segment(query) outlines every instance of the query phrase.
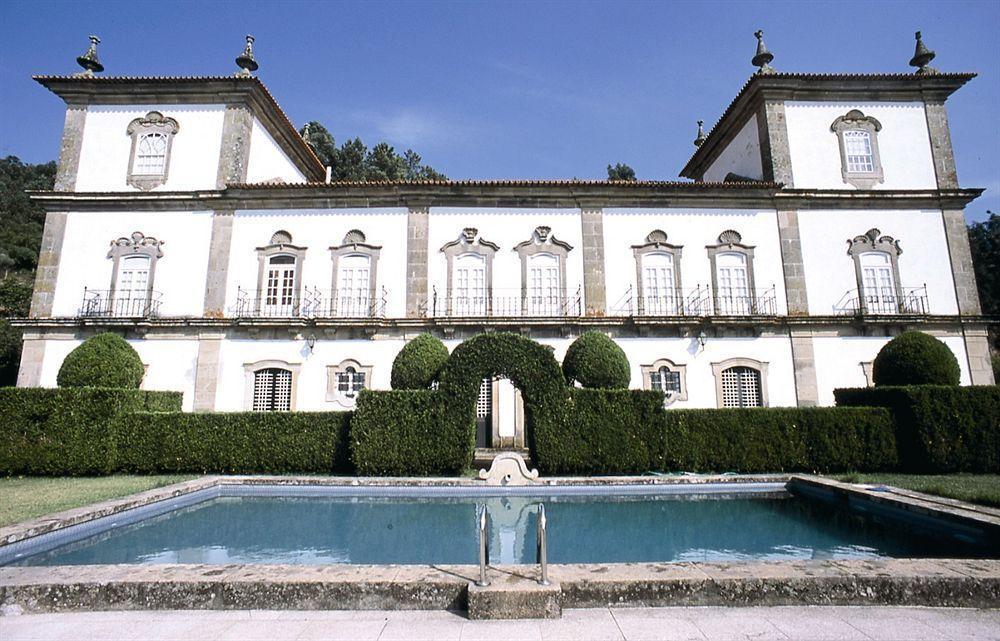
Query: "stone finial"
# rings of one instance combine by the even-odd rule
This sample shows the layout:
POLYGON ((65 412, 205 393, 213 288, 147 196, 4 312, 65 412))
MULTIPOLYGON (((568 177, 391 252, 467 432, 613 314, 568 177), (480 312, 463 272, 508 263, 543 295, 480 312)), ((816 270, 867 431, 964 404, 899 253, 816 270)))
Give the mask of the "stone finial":
POLYGON ((242 69, 234 75, 245 77, 250 77, 253 72, 257 70, 259 66, 254 57, 253 50, 254 37, 248 34, 246 37, 246 44, 243 53, 235 59, 236 64, 242 69))
POLYGON ((915 73, 920 75, 929 74, 935 74, 939 71, 927 65, 934 59, 936 55, 934 51, 930 50, 923 44, 921 31, 915 32, 916 43, 914 55, 909 62, 910 66, 919 68, 915 73))
POLYGON ((775 73, 775 70, 768 64, 773 60, 774 56, 768 50, 763 39, 763 31, 759 30, 754 33, 757 40, 757 45, 756 54, 751 61, 753 65, 759 67, 758 73, 764 74, 775 73))
POLYGON ((700 147, 704 142, 706 140, 706 136, 703 130, 703 121, 698 119, 697 124, 698 127, 696 139, 692 142, 696 147, 700 147))
POLYGON ((96 73, 101 73, 104 69, 98 58, 97 49, 97 45, 101 42, 98 36, 94 35, 89 35, 90 44, 86 52, 82 55, 76 58, 76 62, 85 70, 74 75, 80 77, 91 77, 96 73))

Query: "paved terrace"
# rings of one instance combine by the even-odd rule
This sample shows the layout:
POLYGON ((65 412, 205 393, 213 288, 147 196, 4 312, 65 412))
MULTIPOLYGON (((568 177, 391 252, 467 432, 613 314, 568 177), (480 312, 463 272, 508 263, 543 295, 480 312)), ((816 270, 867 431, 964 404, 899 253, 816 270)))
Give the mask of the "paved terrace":
POLYGON ((393 611, 150 611, 49 614, 0 617, 0 637, 6 641, 50 640, 83 641, 92 639, 213 641, 265 639, 271 641, 429 639, 436 641, 565 639, 575 641, 600 640, 676 640, 721 641, 768 640, 837 641, 1000 640, 1000 610, 899 607, 789 607, 757 608, 631 608, 566 610, 559 620, 471 621, 453 612, 393 611))

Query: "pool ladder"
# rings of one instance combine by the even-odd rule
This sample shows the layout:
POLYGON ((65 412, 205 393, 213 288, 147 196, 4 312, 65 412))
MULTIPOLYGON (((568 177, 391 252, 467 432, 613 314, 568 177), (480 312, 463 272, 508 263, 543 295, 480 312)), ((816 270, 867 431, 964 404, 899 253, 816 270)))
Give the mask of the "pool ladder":
MULTIPOLYGON (((477 518, 479 541, 479 578, 476 582, 476 586, 483 587, 490 585, 487 575, 487 568, 490 563, 489 530, 490 519, 488 510, 484 504, 479 511, 477 518)), ((547 549, 547 519, 544 504, 538 503, 538 515, 536 523, 536 563, 540 565, 540 575, 537 581, 538 585, 551 585, 548 576, 547 549)))

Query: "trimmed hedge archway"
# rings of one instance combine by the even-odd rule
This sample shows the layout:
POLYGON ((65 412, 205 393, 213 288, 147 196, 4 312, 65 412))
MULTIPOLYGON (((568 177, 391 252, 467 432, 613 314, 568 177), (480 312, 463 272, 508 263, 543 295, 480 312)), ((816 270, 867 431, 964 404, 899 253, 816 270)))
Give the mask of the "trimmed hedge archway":
POLYGON ((561 369, 550 348, 510 331, 476 335, 455 348, 441 372, 438 391, 448 423, 455 429, 463 430, 467 435, 469 458, 471 462, 475 441, 475 407, 482 379, 495 376, 506 377, 521 390, 524 399, 526 440, 533 460, 539 462, 538 450, 545 450, 549 440, 556 438, 565 419, 569 390, 565 383, 561 369))

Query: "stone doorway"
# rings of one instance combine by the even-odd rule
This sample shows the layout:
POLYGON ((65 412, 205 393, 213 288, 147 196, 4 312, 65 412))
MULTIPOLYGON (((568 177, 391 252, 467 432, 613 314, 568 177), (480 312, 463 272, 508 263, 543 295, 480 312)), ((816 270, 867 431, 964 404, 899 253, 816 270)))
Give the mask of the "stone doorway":
POLYGON ((525 449, 524 410, 522 392, 507 377, 493 377, 482 379, 476 407, 476 447, 482 449, 521 451, 525 449))

